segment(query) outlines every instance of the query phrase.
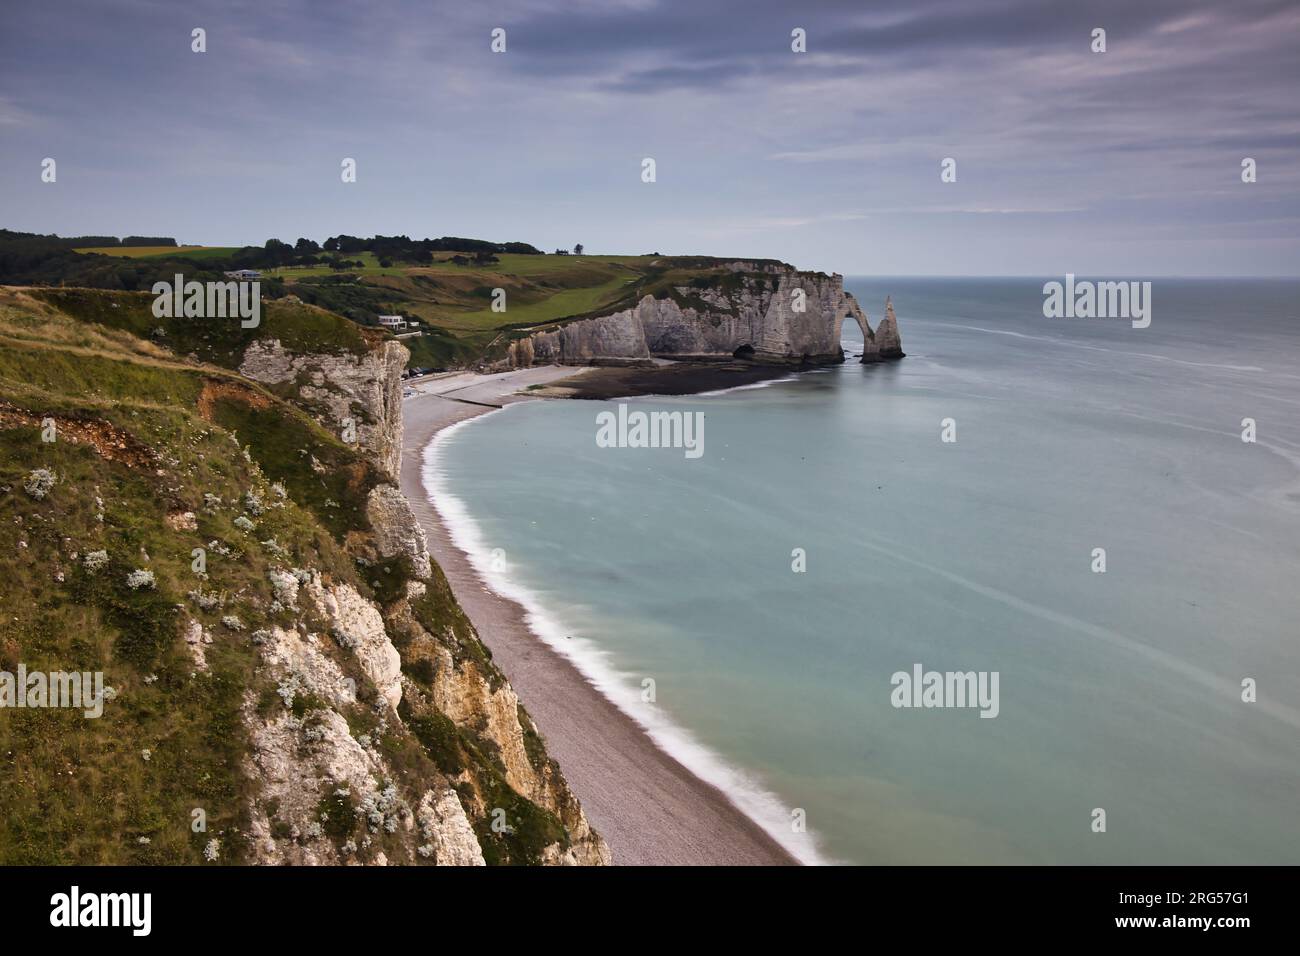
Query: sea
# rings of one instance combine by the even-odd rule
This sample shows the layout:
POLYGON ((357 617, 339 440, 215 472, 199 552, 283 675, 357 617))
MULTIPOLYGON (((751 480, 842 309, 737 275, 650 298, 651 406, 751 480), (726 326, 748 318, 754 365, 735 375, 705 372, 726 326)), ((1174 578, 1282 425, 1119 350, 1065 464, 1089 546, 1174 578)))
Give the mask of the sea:
POLYGON ((1300 281, 1154 278, 1147 328, 1123 319, 1045 317, 1047 278, 846 278, 874 327, 891 295, 908 357, 896 363, 861 366, 862 337, 851 320, 844 325, 845 364, 716 394, 626 399, 629 410, 701 413, 704 439, 697 458, 678 448, 600 447, 597 416, 619 402, 543 401, 516 404, 443 431, 425 453, 425 483, 454 536, 492 588, 523 603, 538 637, 561 651, 668 749, 808 864, 1300 864, 1300 281), (959 693, 968 674, 997 692, 994 708, 959 693), (944 683, 928 701, 907 682, 932 672, 944 683))

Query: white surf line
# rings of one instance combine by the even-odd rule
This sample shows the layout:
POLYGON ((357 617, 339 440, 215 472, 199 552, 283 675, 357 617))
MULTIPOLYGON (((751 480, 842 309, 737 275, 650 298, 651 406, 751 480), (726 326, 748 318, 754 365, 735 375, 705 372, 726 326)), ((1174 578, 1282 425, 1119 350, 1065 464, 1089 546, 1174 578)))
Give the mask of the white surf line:
MULTIPOLYGON (((1227 699, 1239 700, 1241 688, 1239 684, 1115 631, 1024 600, 1009 593, 974 581, 949 571, 861 539, 860 545, 896 561, 900 561, 949 581, 980 595, 1039 619, 1080 632, 1144 658, 1199 685, 1227 699)), ((1283 704, 1261 700, 1253 705, 1283 723, 1300 730, 1300 712, 1283 704)))
POLYGON ((641 700, 641 686, 635 677, 617 669, 606 649, 566 627, 551 614, 533 592, 509 577, 507 572, 492 569, 491 550, 466 504, 446 487, 446 473, 439 463, 447 440, 463 427, 504 412, 509 406, 458 422, 441 429, 423 451, 422 481, 427 496, 445 525, 454 546, 467 556, 480 581, 489 590, 524 607, 528 629, 546 645, 571 662, 595 689, 637 724, 660 750, 682 764, 691 774, 720 791, 729 802, 797 860, 806 865, 833 865, 839 863, 820 848, 821 838, 810 829, 799 835, 791 830, 792 809, 782 799, 749 774, 697 740, 689 730, 675 722, 659 707, 647 707, 641 700))
POLYGON ((1212 363, 1201 363, 1188 361, 1152 353, 1142 353, 1085 344, 1049 336, 1041 336, 1007 330, 994 329, 972 326, 951 324, 944 327, 978 331, 1052 343, 1064 346, 1136 357, 1143 357, 1190 367, 1238 371, 1261 372, 1266 370, 1257 366, 1242 366, 1212 363))

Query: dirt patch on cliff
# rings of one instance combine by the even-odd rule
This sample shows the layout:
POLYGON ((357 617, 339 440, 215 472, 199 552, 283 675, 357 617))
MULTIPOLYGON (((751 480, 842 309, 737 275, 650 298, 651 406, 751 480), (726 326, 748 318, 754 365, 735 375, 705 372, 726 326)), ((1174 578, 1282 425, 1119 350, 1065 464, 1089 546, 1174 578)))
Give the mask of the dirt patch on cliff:
POLYGON ((158 458, 153 450, 127 431, 102 419, 61 414, 40 414, 19 408, 8 403, 0 403, 0 428, 14 428, 27 426, 44 428, 47 420, 53 420, 57 440, 89 445, 104 459, 124 464, 131 469, 155 471, 158 458))
POLYGON ((222 399, 231 400, 259 410, 269 407, 273 403, 269 397, 243 385, 234 382, 208 379, 204 383, 198 399, 197 406, 201 416, 207 421, 213 421, 215 404, 222 399))

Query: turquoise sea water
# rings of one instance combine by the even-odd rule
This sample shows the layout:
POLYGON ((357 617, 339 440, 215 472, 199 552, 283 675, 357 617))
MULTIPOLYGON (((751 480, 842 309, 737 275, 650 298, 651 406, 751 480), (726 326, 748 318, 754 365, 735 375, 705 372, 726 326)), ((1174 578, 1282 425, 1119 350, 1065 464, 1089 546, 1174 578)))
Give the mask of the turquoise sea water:
POLYGON ((597 448, 596 414, 613 403, 539 402, 517 405, 444 433, 427 470, 441 509, 495 586, 525 600, 541 635, 575 656, 601 686, 804 858, 867 863, 1300 863, 1300 284, 1290 281, 1154 280, 1152 326, 1138 330, 1125 321, 1043 318, 1042 279, 848 279, 874 325, 892 294, 908 359, 866 368, 855 361, 779 383, 704 397, 631 399, 631 408, 704 412, 704 455, 691 461, 678 449, 597 448), (992 720, 971 709, 897 709, 890 705, 890 676, 919 663, 929 671, 998 671, 1000 712, 992 720), (1258 681, 1258 702, 1241 701, 1242 678, 1258 681), (1257 421, 1258 442, 1243 443, 1241 420, 1257 421), (792 832, 790 809, 806 812, 807 833, 792 832), (957 441, 940 442, 941 420, 954 419, 957 441), (1093 573, 1093 548, 1106 549, 1106 574, 1093 573), (1094 808, 1106 810, 1106 833, 1092 833, 1094 808), (794 548, 806 551, 806 573, 791 571, 794 548), (654 680, 654 704, 641 700, 644 679, 654 680))

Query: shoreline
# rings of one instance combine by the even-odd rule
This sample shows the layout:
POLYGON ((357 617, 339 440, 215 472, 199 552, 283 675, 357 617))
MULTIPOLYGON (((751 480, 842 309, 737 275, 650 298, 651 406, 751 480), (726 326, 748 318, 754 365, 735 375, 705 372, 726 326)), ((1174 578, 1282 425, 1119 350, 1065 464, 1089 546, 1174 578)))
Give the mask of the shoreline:
POLYGON ((532 385, 539 396, 573 395, 568 386, 588 371, 569 367, 541 366, 492 375, 456 373, 408 386, 419 394, 404 400, 404 431, 400 484, 424 531, 431 555, 440 564, 459 602, 533 717, 594 828, 607 840, 617 865, 797 865, 799 861, 719 787, 699 777, 654 740, 649 732, 598 688, 569 657, 552 648, 530 625, 527 607, 489 588, 468 557, 453 541, 450 529, 431 501, 425 485, 425 458, 435 436, 448 428, 531 396, 513 394, 532 385), (568 378, 562 390, 547 387, 568 378))
POLYGON ((541 397, 565 397, 577 399, 609 400, 645 396, 679 396, 716 393, 788 379, 799 367, 732 363, 692 363, 680 362, 650 367, 594 367, 580 370, 579 374, 560 379, 549 389, 540 391, 541 397))

